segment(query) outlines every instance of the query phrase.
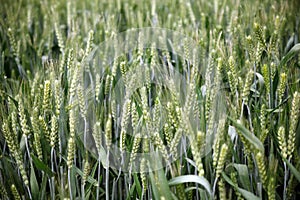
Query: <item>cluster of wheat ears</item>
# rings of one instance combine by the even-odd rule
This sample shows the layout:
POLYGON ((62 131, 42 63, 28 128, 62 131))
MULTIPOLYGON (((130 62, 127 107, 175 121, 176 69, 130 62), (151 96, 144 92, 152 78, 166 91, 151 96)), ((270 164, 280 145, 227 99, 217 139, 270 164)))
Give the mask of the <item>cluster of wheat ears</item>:
MULTIPOLYGON (((211 1, 177 0, 156 1, 120 0, 73 1, 35 0, 11 2, 0 0, 0 144, 0 199, 250 199, 296 199, 300 197, 300 119, 300 65, 298 53, 300 46, 297 42, 300 35, 298 5, 297 1, 271 0, 260 1, 220 0, 211 1), (180 33, 193 40, 170 40, 167 35, 157 40, 167 48, 160 49, 141 33, 137 36, 136 47, 116 55, 110 48, 96 48, 108 41, 114 41, 115 36, 124 31, 142 27, 163 28, 180 33), (172 48, 177 45, 182 48, 182 55, 177 54, 172 48), (114 60, 104 59, 114 55, 114 60)), ((113 48, 122 48, 116 43, 113 48)))

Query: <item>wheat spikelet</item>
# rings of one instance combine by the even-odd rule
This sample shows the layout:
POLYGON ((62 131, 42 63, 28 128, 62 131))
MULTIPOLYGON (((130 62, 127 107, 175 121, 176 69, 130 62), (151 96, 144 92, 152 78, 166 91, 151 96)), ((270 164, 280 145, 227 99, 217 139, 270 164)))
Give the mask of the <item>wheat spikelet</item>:
POLYGON ((42 152, 42 148, 40 138, 40 133, 39 118, 38 108, 36 106, 33 110, 33 113, 31 118, 31 123, 33 128, 34 142, 34 147, 37 153, 39 159, 42 160, 43 160, 42 152))
POLYGON ((285 73, 281 73, 280 76, 279 82, 277 90, 278 98, 278 102, 281 103, 283 99, 282 99, 286 88, 287 80, 287 74, 285 73))
POLYGON ((77 95, 79 103, 79 107, 81 116, 85 119, 86 117, 86 111, 87 113, 86 109, 84 95, 83 86, 79 83, 77 87, 77 95))
POLYGON ((8 28, 7 34, 8 32, 9 41, 11 45, 12 52, 15 57, 19 58, 20 53, 19 52, 19 48, 17 43, 15 39, 15 36, 13 34, 13 30, 10 28, 8 28))
POLYGON ((270 79, 269 72, 269 68, 265 63, 262 67, 262 75, 265 81, 265 83, 267 94, 268 96, 270 93, 270 79))
POLYGON ((11 189, 14 199, 17 200, 21 200, 21 198, 17 190, 17 189, 14 184, 11 185, 11 189))
POLYGON ((39 116, 39 123, 43 132, 43 133, 45 137, 48 141, 49 143, 50 141, 50 137, 51 139, 50 135, 50 131, 47 124, 42 116, 39 116))
POLYGON ((20 172, 22 178, 25 185, 28 186, 29 186, 29 183, 27 175, 23 165, 23 160, 21 156, 21 153, 19 147, 17 147, 16 142, 13 136, 13 135, 10 134, 9 129, 7 122, 4 122, 2 126, 2 129, 8 145, 11 152, 15 159, 20 172))
POLYGON ((99 155, 100 153, 101 146, 102 144, 101 129, 101 123, 98 121, 97 121, 94 126, 93 131, 93 135, 95 142, 98 153, 99 155))
POLYGON ((216 167, 216 178, 218 178, 223 170, 223 169, 225 162, 226 157, 228 149, 228 148, 227 144, 224 143, 221 147, 219 159, 216 167))
MULTIPOLYGON (((235 172, 231 172, 230 175, 232 182, 236 184, 237 185, 238 185, 237 176, 237 174, 235 172)), ((236 195, 238 200, 242 200, 243 198, 240 192, 235 188, 234 189, 235 195, 236 195)))
POLYGON ((225 187, 225 183, 223 179, 220 179, 218 182, 219 196, 220 200, 225 200, 227 199, 226 195, 227 197, 227 192, 225 187))
POLYGON ((178 154, 177 149, 177 147, 182 136, 182 130, 180 127, 175 133, 170 145, 170 154, 174 157, 172 158, 177 158, 178 154))
POLYGON ((254 23, 254 30, 256 39, 258 40, 260 45, 264 47, 266 47, 265 36, 264 37, 262 26, 261 28, 260 24, 256 23, 254 23))
POLYGON ((290 125, 288 137, 287 144, 288 149, 287 154, 289 158, 291 158, 294 152, 296 144, 295 143, 296 137, 296 133, 297 125, 299 120, 300 106, 300 94, 299 92, 295 92, 293 96, 292 107, 291 113, 290 116, 290 125))
POLYGON ((58 136, 58 120, 55 116, 54 114, 51 119, 51 126, 50 141, 50 146, 53 148, 55 148, 55 146, 57 142, 58 136))
POLYGON ((62 97, 61 88, 60 82, 59 80, 55 80, 54 85, 55 102, 55 113, 57 117, 59 116, 60 112, 61 105, 62 101, 62 97))
POLYGON ((57 23, 54 24, 54 25, 56 37, 57 37, 58 45, 60 49, 61 53, 64 53, 64 47, 65 49, 64 41, 62 35, 62 34, 59 27, 57 23))
POLYGON ((20 121, 21 129, 23 133, 26 137, 29 137, 30 133, 30 128, 29 128, 25 112, 25 110, 22 100, 21 102, 20 100, 18 109, 19 111, 20 121))
POLYGON ((112 142, 112 120, 111 115, 109 112, 105 127, 105 138, 107 149, 109 150, 111 146, 112 142))
POLYGON ((133 165, 133 163, 135 160, 138 150, 140 146, 141 140, 141 134, 139 133, 137 133, 134 137, 132 148, 131 152, 130 161, 130 163, 129 161, 130 165, 133 165))
POLYGON ((282 125, 280 128, 279 126, 277 137, 279 143, 279 147, 282 153, 282 156, 285 158, 287 158, 287 143, 285 133, 285 129, 282 125))
MULTIPOLYGON (((132 101, 131 110, 130 109, 131 113, 131 123, 134 131, 135 131, 138 125, 139 117, 139 115, 136 109, 136 105, 134 101, 132 101)), ((123 117, 122 118, 123 120, 123 117)))
POLYGON ((67 155, 67 163, 68 169, 71 169, 72 168, 74 159, 76 146, 75 143, 75 138, 71 136, 68 141, 68 145, 67 150, 68 148, 67 155))
POLYGON ((268 198, 270 200, 275 200, 276 198, 276 186, 275 177, 270 177, 268 183, 268 190, 267 188, 268 198))
POLYGON ((250 58, 254 57, 254 51, 253 50, 255 49, 253 39, 249 34, 247 37, 246 35, 246 41, 249 47, 247 50, 248 50, 250 55, 249 56, 250 58))
POLYGON ((109 74, 107 74, 105 82, 105 85, 104 94, 107 95, 109 94, 111 86, 111 82, 112 78, 109 74))
POLYGON ((44 83, 44 87, 43 102, 43 108, 44 112, 51 110, 51 101, 50 103, 51 94, 50 81, 48 80, 47 79, 44 83))
POLYGON ((184 185, 183 184, 179 184, 177 185, 176 186, 176 193, 178 197, 178 199, 183 200, 187 199, 186 198, 185 194, 184 185))
POLYGON ((148 122, 150 119, 150 115, 148 111, 148 103, 147 98, 146 87, 142 87, 140 90, 141 95, 142 111, 143 115, 143 119, 145 123, 149 123, 148 122))
POLYGON ((244 88, 242 92, 242 99, 243 99, 245 104, 247 105, 248 103, 248 97, 250 93, 250 88, 252 83, 253 77, 254 74, 252 70, 250 70, 247 74, 245 83, 244 88))
POLYGON ((263 143, 264 142, 269 132, 269 130, 266 126, 266 106, 264 103, 261 108, 260 118, 260 122, 261 132, 260 139, 263 143))
POLYGON ((100 76, 97 72, 96 76, 95 80, 96 78, 95 85, 95 96, 96 102, 99 102, 99 95, 101 86, 100 81, 100 76))
POLYGON ((201 158, 200 149, 198 148, 198 144, 196 138, 194 138, 191 136, 190 135, 191 148, 194 160, 195 160, 196 164, 199 174, 199 176, 204 176, 204 171, 202 162, 201 158))
POLYGON ((260 176, 263 186, 264 187, 267 189, 267 175, 264 159, 263 154, 260 152, 258 152, 255 156, 257 163, 257 165, 260 176))
POLYGON ((121 128, 120 143, 120 147, 121 151, 125 151, 126 146, 125 145, 126 136, 127 132, 131 110, 131 101, 130 99, 126 99, 124 105, 123 104, 121 123, 121 128))
POLYGON ((6 140, 8 146, 14 157, 15 157, 15 156, 17 149, 16 142, 13 134, 10 134, 9 129, 8 123, 7 122, 3 122, 2 127, 3 134, 6 140))
POLYGON ((12 131, 12 135, 11 135, 15 144, 17 144, 18 132, 19 128, 17 127, 19 127, 17 121, 18 117, 16 112, 14 111, 12 111, 11 116, 12 131))
POLYGON ((161 153, 163 157, 167 162, 168 160, 168 153, 166 148, 164 144, 163 143, 162 139, 160 137, 158 132, 155 132, 151 137, 152 142, 156 145, 158 149, 161 153))
POLYGON ((82 181, 83 186, 86 182, 90 172, 90 164, 87 159, 86 159, 84 163, 84 167, 82 181))
POLYGON ((95 31, 91 30, 89 32, 86 48, 84 58, 88 56, 91 51, 94 38, 94 32, 95 31))
POLYGON ((68 53, 67 61, 66 66, 67 66, 67 70, 73 69, 74 65, 73 67, 74 53, 72 52, 74 52, 73 48, 71 48, 68 53))
POLYGON ((147 171, 146 173, 147 165, 147 160, 143 157, 141 161, 141 166, 140 164, 141 171, 140 175, 142 184, 143 191, 146 192, 148 184, 147 183, 147 173, 146 175, 147 171))

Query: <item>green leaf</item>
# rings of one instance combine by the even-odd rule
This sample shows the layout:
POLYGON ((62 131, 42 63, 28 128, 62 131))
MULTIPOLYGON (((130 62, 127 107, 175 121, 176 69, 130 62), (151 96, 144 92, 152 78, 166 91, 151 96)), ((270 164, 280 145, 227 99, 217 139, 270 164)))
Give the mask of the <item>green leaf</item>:
POLYGON ((237 164, 235 163, 231 165, 236 169, 237 173, 238 171, 238 176, 241 183, 242 187, 248 190, 251 190, 251 186, 250 182, 248 169, 247 165, 241 164, 237 164))
POLYGON ((129 200, 133 198, 133 196, 136 185, 134 182, 130 189, 129 194, 126 199, 127 200, 129 200))
POLYGON ((283 159, 286 163, 290 169, 291 171, 299 182, 300 182, 300 172, 289 162, 286 158, 282 157, 283 159))
POLYGON ((284 66, 290 59, 298 53, 300 52, 300 43, 299 43, 295 45, 294 46, 283 58, 280 63, 280 66, 284 66))
POLYGON ((39 193, 39 188, 35 173, 33 167, 31 167, 30 178, 30 186, 32 194, 33 199, 38 199, 39 193))
MULTIPOLYGON (((94 186, 98 186, 98 181, 90 176, 87 176, 87 182, 88 182, 94 185, 94 186)), ((84 173, 80 170, 80 169, 75 166, 73 166, 74 169, 76 173, 78 173, 82 178, 84 173)))
POLYGON ((240 188, 234 183, 232 181, 223 171, 222 174, 222 175, 226 182, 227 182, 232 186, 235 188, 236 188, 236 190, 242 194, 245 199, 250 200, 259 200, 261 199, 252 193, 244 189, 240 188))
POLYGON ((46 193, 47 182, 48 180, 47 176, 45 176, 43 175, 41 186, 40 191, 39 198, 37 199, 45 199, 46 193))
POLYGON ((171 196, 170 186, 169 188, 168 182, 166 178, 165 174, 163 170, 163 168, 159 169, 161 170, 156 171, 158 174, 158 188, 159 188, 162 195, 163 197, 164 195, 165 199, 169 199, 173 198, 171 196))
POLYGON ((52 171, 48 166, 41 161, 35 156, 32 153, 31 155, 32 159, 34 164, 35 164, 36 168, 46 173, 49 177, 53 177, 55 173, 53 172, 52 171))
POLYGON ((184 183, 192 182, 197 183, 203 186, 207 191, 212 198, 212 190, 209 182, 203 177, 195 175, 182 175, 184 176, 179 176, 174 178, 168 181, 170 186, 179 184, 184 183))
MULTIPOLYGON (((168 186, 168 181, 166 178, 165 173, 163 169, 163 167, 161 163, 161 158, 160 154, 156 154, 156 155, 151 157, 149 163, 154 169, 158 169, 155 172, 155 174, 152 173, 153 177, 152 181, 150 178, 152 184, 154 184, 158 191, 159 195, 159 197, 163 197, 166 199, 172 199, 172 196, 169 185, 168 186), (155 179, 154 177, 155 175, 155 179)), ((150 177, 151 179, 151 176, 150 177)))
POLYGON ((264 147, 261 141, 252 133, 246 128, 244 126, 237 122, 233 119, 231 117, 227 117, 231 120, 232 123, 240 132, 255 148, 262 152, 264 152, 264 147))
POLYGON ((141 185, 138 178, 136 173, 133 174, 134 180, 134 182, 136 186, 137 192, 140 198, 142 198, 142 190, 141 185))
POLYGON ((156 181, 152 171, 149 172, 150 181, 152 188, 152 192, 155 200, 156 199, 161 199, 161 196, 159 192, 157 187, 156 186, 156 181))

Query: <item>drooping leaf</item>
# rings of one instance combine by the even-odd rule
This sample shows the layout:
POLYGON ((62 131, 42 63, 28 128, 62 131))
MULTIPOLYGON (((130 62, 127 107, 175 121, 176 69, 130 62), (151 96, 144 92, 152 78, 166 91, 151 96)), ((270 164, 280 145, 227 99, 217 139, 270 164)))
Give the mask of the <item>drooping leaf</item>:
POLYGON ((31 167, 30 178, 30 185, 32 196, 34 199, 38 199, 39 193, 39 187, 36 177, 33 167, 31 167))
POLYGON ((54 172, 52 172, 52 170, 45 164, 41 161, 35 156, 32 154, 31 153, 31 158, 32 158, 34 165, 35 163, 36 168, 46 173, 49 177, 53 177, 54 176, 54 172))
MULTIPOLYGON (((87 177, 87 182, 88 182, 94 185, 94 186, 98 186, 98 181, 93 178, 94 177, 88 176, 87 177)), ((73 166, 73 167, 76 172, 77 173, 81 176, 83 177, 83 173, 84 174, 80 169, 75 166, 73 166)))
POLYGON ((297 44, 293 46, 293 47, 282 59, 280 63, 280 66, 282 66, 286 65, 289 60, 298 53, 300 52, 300 43, 297 43, 297 44))
POLYGON ((142 198, 142 188, 136 173, 133 174, 134 180, 134 182, 136 186, 137 192, 139 197, 142 198))
POLYGON ((149 174, 150 180, 152 191, 154 198, 155 199, 161 199, 161 196, 156 185, 156 182, 152 171, 150 171, 149 174))
POLYGON ((235 188, 236 188, 236 190, 242 194, 245 199, 250 200, 258 200, 262 199, 258 197, 252 193, 248 191, 237 186, 224 172, 222 172, 222 176, 225 180, 228 183, 235 188))
POLYGON ((197 183, 203 186, 211 197, 212 197, 212 191, 210 183, 203 177, 195 175, 182 175, 184 176, 179 176, 174 178, 168 181, 170 186, 175 185, 181 184, 184 183, 192 182, 197 183))
POLYGON ((296 169, 297 168, 293 166, 286 158, 282 157, 283 159, 286 163, 297 180, 300 182, 300 172, 296 169))
POLYGON ((252 145, 257 149, 262 152, 264 152, 264 147, 261 141, 253 134, 246 128, 241 124, 237 122, 233 119, 231 117, 227 117, 231 120, 232 123, 240 132, 250 143, 252 145))
POLYGON ((251 185, 249 177, 249 173, 247 165, 242 164, 238 164, 234 163, 235 164, 229 164, 231 165, 235 168, 238 174, 238 177, 241 184, 243 188, 245 188, 247 190, 251 190, 251 185))

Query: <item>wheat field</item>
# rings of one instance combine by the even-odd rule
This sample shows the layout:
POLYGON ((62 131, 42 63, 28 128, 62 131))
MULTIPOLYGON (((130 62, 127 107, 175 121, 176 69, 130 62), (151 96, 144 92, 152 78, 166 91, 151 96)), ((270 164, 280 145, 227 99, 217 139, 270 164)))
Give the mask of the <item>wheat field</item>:
POLYGON ((300 199, 300 49, 300 27, 299 2, 295 0, 266 0, 262 1, 220 0, 209 1, 201 0, 166 0, 162 1, 114 0, 61 1, 48 0, 0 1, 0 199, 166 199, 245 199, 249 200, 268 199, 300 199))

